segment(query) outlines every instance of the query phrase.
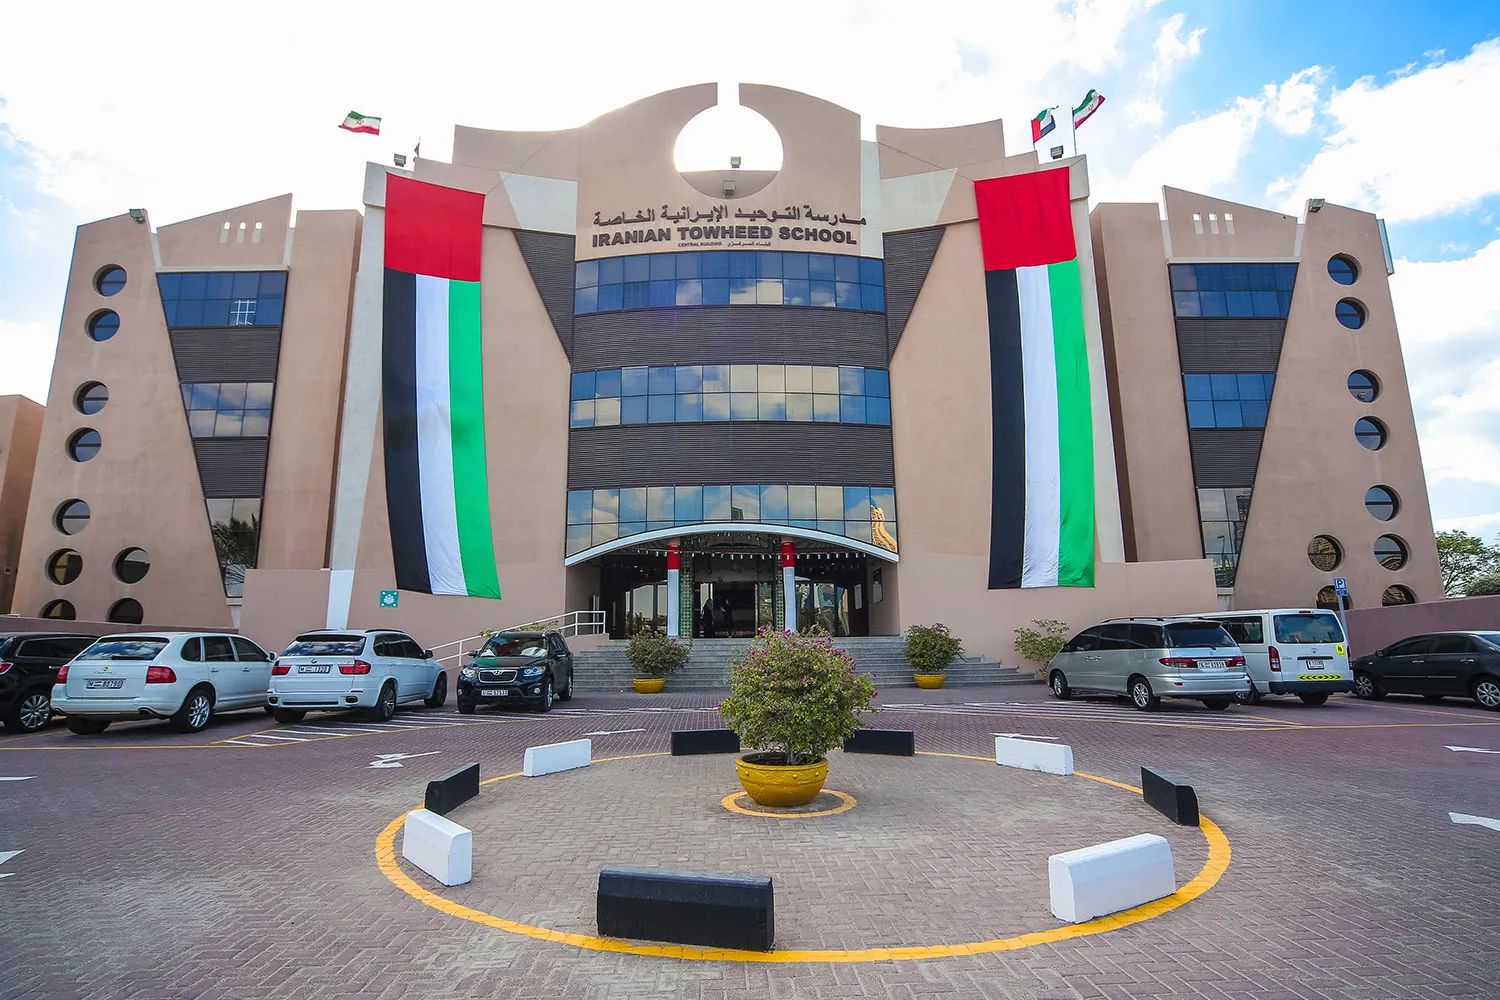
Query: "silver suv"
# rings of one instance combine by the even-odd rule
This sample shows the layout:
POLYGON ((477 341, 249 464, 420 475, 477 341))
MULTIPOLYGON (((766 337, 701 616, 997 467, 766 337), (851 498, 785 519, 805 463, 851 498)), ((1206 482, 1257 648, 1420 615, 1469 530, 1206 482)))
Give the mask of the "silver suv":
POLYGON ((1243 654, 1226 630, 1215 622, 1183 618, 1115 618, 1084 630, 1068 641, 1048 666, 1048 681, 1054 696, 1065 701, 1076 691, 1128 696, 1137 709, 1149 712, 1157 708, 1162 697, 1197 699, 1214 711, 1227 708, 1236 694, 1244 692, 1250 687, 1243 654))

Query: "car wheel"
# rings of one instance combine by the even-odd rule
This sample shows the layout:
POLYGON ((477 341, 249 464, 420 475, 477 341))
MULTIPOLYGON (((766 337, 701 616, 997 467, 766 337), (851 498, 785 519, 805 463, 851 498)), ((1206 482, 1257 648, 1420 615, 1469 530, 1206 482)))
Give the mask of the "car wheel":
POLYGON ((381 689, 377 702, 368 712, 368 717, 371 721, 382 722, 388 721, 395 715, 397 700, 395 683, 388 681, 381 689))
POLYGON ((549 675, 544 681, 542 691, 541 699, 538 707, 539 711, 545 713, 551 711, 554 695, 552 681, 549 675))
POLYGON ((1490 676, 1485 676, 1476 681, 1473 690, 1473 696, 1480 706, 1490 711, 1500 711, 1500 680, 1490 676))
POLYGON ((1327 693, 1306 693, 1298 695, 1300 699, 1305 705, 1312 706, 1320 706, 1326 703, 1328 699, 1327 693))
POLYGON ((305 711, 277 707, 272 709, 272 715, 277 722, 283 724, 294 724, 302 722, 306 715, 305 711))
POLYGON ((462 714, 473 714, 476 707, 474 703, 461 700, 459 700, 457 704, 458 711, 462 714))
POLYGON ((1257 688, 1252 685, 1244 690, 1235 692, 1233 696, 1233 700, 1241 705, 1252 706, 1259 704, 1261 700, 1261 695, 1257 688))
POLYGON ((1069 700, 1072 696, 1072 692, 1061 670, 1053 670, 1049 682, 1052 694, 1059 700, 1069 700))
POLYGON ((43 688, 24 693, 15 703, 4 719, 6 728, 22 732, 35 732, 43 728, 52 716, 50 693, 43 688))
POLYGON ((1129 695, 1132 702, 1137 709, 1144 711, 1154 711, 1159 707, 1160 701, 1154 693, 1148 680, 1143 677, 1135 676, 1129 681, 1129 695))
POLYGON ((213 711, 213 701, 211 689, 205 686, 200 686, 190 691, 179 710, 170 719, 172 727, 178 732, 187 733, 199 732, 206 727, 213 711))
POLYGON ((427 707, 434 708, 444 705, 447 699, 447 677, 446 672, 440 671, 434 683, 434 687, 431 696, 424 699, 424 703, 427 707))
POLYGON ((1354 673, 1352 689, 1356 697, 1367 700, 1377 700, 1385 697, 1386 692, 1381 688, 1370 674, 1362 671, 1354 673))
POLYGON ((571 668, 568 671, 564 687, 556 696, 559 701, 571 701, 573 694, 573 672, 571 668))
POLYGON ((1220 711, 1228 709, 1234 698, 1227 696, 1205 698, 1201 702, 1211 710, 1220 711))
POLYGON ((65 718, 65 723, 70 732, 76 735, 94 735, 104 732, 108 727, 111 721, 72 716, 65 718))

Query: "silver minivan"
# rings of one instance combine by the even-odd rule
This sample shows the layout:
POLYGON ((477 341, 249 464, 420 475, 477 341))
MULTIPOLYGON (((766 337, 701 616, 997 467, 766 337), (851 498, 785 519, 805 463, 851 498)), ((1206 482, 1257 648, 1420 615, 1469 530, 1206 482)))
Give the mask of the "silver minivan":
POLYGON ((1249 686, 1244 657, 1225 628, 1216 623, 1193 618, 1135 618, 1111 620, 1087 629, 1070 639, 1048 666, 1048 682, 1054 696, 1065 701, 1075 692, 1126 695, 1139 710, 1152 711, 1158 707, 1161 698, 1186 698, 1199 700, 1210 709, 1223 710, 1249 686))

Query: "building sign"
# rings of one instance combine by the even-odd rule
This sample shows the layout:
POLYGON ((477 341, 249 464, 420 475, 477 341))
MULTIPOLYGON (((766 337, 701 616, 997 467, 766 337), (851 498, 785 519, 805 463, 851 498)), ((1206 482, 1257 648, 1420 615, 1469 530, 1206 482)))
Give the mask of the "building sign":
POLYGON ((396 608, 398 605, 399 593, 395 590, 381 590, 379 600, 379 606, 382 608, 396 608))
POLYGON ((623 211, 607 219, 598 211, 594 212, 591 246, 596 248, 639 244, 660 243, 686 249, 752 247, 771 247, 773 238, 781 242, 836 245, 857 248, 859 244, 859 227, 868 224, 864 217, 852 218, 842 213, 815 213, 811 205, 793 206, 771 210, 741 208, 731 215, 723 203, 699 212, 682 205, 675 213, 665 204, 658 213, 654 208, 640 210, 628 217, 623 211))

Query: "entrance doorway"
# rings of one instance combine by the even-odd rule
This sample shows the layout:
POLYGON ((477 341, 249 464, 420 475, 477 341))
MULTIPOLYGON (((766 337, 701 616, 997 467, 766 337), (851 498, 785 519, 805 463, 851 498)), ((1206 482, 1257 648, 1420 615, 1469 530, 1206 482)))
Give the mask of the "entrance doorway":
POLYGON ((706 638, 752 637, 762 628, 775 622, 775 595, 774 580, 762 580, 701 583, 697 586, 697 600, 695 610, 695 635, 706 638))

